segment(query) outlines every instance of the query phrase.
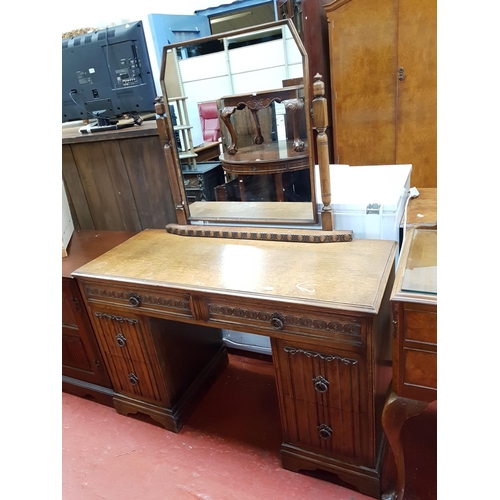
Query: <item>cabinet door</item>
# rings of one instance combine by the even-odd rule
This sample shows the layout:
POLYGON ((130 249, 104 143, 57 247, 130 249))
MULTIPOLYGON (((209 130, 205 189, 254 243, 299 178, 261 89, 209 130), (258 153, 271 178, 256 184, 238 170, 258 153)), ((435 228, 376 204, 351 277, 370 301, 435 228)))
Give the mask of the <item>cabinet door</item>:
POLYGON ((105 387, 111 387, 100 352, 77 285, 73 279, 62 279, 62 373, 66 376, 105 387))
POLYGON ((437 11, 436 0, 424 0, 417 2, 410 0, 340 0, 325 7, 329 24, 330 63, 332 87, 331 97, 333 110, 334 162, 352 165, 399 164, 412 164, 412 183, 418 187, 436 187, 437 171, 437 70, 437 11))
POLYGON ((396 163, 402 164, 409 163, 413 165, 411 177, 412 185, 419 187, 437 187, 437 11, 437 0, 422 0, 418 2, 411 0, 399 0, 398 23, 398 74, 398 88, 397 123, 397 146, 396 163))
POLYGON ((352 0, 332 3, 326 10, 329 23, 330 57, 333 114, 334 154, 334 162, 353 165, 388 164, 395 164, 396 139, 397 31, 397 0, 352 0))

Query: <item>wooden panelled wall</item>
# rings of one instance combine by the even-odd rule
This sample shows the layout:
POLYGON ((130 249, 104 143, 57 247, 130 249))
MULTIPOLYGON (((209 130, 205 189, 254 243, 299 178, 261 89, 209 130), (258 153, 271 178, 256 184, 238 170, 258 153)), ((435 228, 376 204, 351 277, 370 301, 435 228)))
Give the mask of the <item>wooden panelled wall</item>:
POLYGON ((437 0, 336 0, 329 3, 323 1, 328 22, 331 87, 331 98, 333 113, 334 162, 352 165, 391 164, 413 164, 412 185, 426 188, 437 187, 437 0))
POLYGON ((167 166, 156 128, 155 123, 151 123, 151 135, 134 137, 124 131, 116 131, 114 136, 109 133, 99 137, 96 141, 94 136, 87 141, 73 142, 69 140, 63 140, 62 151, 62 172, 75 229, 126 231, 140 231, 147 228, 163 229, 167 223, 176 222, 175 210, 168 179, 167 166))

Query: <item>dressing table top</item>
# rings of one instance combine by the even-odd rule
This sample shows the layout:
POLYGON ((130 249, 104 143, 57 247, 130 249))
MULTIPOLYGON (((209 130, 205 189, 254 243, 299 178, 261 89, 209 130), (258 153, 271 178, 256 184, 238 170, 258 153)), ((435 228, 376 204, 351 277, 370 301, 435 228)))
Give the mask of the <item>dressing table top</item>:
POLYGON ((396 242, 383 240, 356 240, 352 242, 330 243, 303 243, 191 237, 170 234, 163 230, 149 229, 140 233, 74 272, 73 276, 133 283, 201 292, 225 294, 303 304, 309 304, 330 308, 372 313, 377 313, 393 266, 397 246, 396 242))

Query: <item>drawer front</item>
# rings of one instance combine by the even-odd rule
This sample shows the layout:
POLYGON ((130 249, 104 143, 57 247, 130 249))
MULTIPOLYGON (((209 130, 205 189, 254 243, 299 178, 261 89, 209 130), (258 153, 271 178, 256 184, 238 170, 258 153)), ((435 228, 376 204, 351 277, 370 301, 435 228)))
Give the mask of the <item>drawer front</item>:
POLYGON ((427 343, 433 344, 437 344, 437 313, 433 311, 413 310, 405 307, 404 316, 404 324, 405 340, 427 343))
POLYGON ((145 347, 143 342, 138 319, 95 311, 95 316, 98 320, 100 325, 103 351, 113 355, 135 360, 146 362, 145 347))
POLYGON ((437 353, 422 350, 412 349, 404 349, 404 363, 403 384, 406 386, 411 386, 429 389, 437 389, 437 353))
POLYGON ((372 468, 375 464, 374 453, 368 416, 366 414, 352 413, 329 407, 305 401, 298 401, 288 397, 283 397, 284 423, 284 441, 288 443, 316 453, 326 455, 344 461, 350 461, 372 468))
POLYGON ((273 346, 273 357, 278 360, 279 372, 279 382, 283 394, 295 400, 309 402, 351 413, 367 413, 370 400, 368 388, 368 377, 364 355, 357 353, 329 348, 319 349, 300 344, 283 341, 277 341, 273 346))
POLYGON ((192 318, 189 295, 185 293, 177 293, 174 291, 159 290, 152 293, 152 287, 148 287, 144 288, 139 285, 135 286, 130 284, 102 284, 83 281, 83 289, 89 304, 97 304, 116 305, 134 311, 141 311, 145 314, 150 313, 164 313, 169 319, 182 318, 192 318))
POLYGON ((203 187, 203 177, 195 174, 184 174, 183 177, 184 183, 184 187, 187 189, 202 189, 203 187))
POLYGON ((158 386, 157 382, 150 364, 141 361, 133 360, 107 353, 104 353, 106 363, 115 392, 155 403, 162 403, 164 399, 158 386))
POLYGON ((366 343, 366 321, 363 317, 345 316, 335 313, 311 313, 307 309, 302 310, 296 306, 291 305, 287 307, 281 304, 278 310, 273 308, 263 309, 261 305, 253 304, 249 300, 248 305, 235 305, 234 301, 230 301, 223 298, 209 297, 207 302, 209 321, 215 321, 224 328, 240 330, 251 328, 258 333, 269 336, 280 333, 292 334, 313 337, 324 338, 349 345, 362 346, 366 343))

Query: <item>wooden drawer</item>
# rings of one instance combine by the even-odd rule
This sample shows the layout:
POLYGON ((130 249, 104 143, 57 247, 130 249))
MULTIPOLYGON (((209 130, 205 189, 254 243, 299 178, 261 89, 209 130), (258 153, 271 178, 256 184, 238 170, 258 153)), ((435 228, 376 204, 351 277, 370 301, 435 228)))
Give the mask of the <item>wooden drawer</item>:
POLYGON ((328 348, 319 349, 300 344, 283 341, 276 341, 272 356, 277 360, 281 390, 283 394, 295 400, 309 402, 350 413, 368 413, 370 399, 367 384, 368 377, 364 355, 347 351, 328 348))
POLYGON ((428 389, 437 389, 437 353, 423 350, 411 349, 404 348, 404 361, 403 384, 406 386, 411 386, 428 389))
POLYGON ((82 280, 82 284, 85 295, 89 304, 98 304, 115 305, 132 311, 137 310, 144 314, 161 314, 170 319, 183 318, 192 318, 189 294, 185 293, 160 289, 154 289, 152 286, 146 287, 139 285, 117 283, 113 284, 108 283, 104 284, 82 280))
POLYGON ((102 339, 102 347, 104 352, 129 359, 145 362, 149 360, 146 359, 145 347, 141 338, 138 319, 115 315, 98 311, 93 314, 98 318, 101 329, 100 335, 102 339))
POLYGON ((223 328, 247 331, 250 327, 252 332, 270 336, 277 332, 312 337, 323 338, 337 342, 357 346, 364 346, 366 342, 366 323, 363 317, 345 316, 335 312, 319 314, 311 312, 306 308, 301 309, 293 305, 288 306, 281 303, 275 309, 271 302, 268 309, 262 309, 262 302, 258 305, 249 300, 244 302, 240 300, 237 306, 235 302, 222 297, 210 297, 205 300, 208 311, 208 322, 213 321, 223 328))
POLYGON ((284 438, 285 442, 316 453, 327 455, 331 458, 337 457, 344 461, 350 461, 369 467, 373 467, 375 462, 369 423, 369 418, 367 414, 353 413, 326 406, 305 401, 299 401, 285 396, 283 400, 284 424, 284 438))
POLYGON ((404 312, 404 324, 405 340, 434 344, 437 344, 437 311, 413 310, 406 305, 404 312))
POLYGON ((104 353, 109 374, 112 380, 114 390, 119 393, 145 400, 157 403, 162 403, 165 399, 159 386, 157 380, 150 364, 136 360, 133 360, 107 353, 104 353))

